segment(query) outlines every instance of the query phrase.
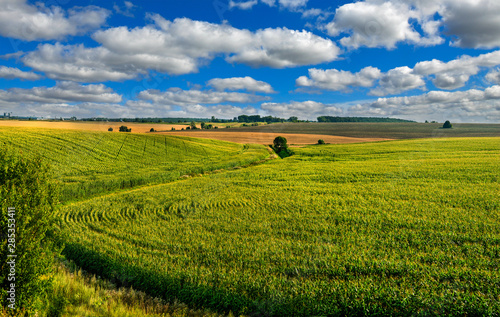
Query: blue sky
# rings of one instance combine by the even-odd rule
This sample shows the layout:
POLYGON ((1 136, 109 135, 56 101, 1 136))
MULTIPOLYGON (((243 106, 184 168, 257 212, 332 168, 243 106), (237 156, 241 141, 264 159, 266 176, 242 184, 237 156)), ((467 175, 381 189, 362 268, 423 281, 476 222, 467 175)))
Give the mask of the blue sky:
POLYGON ((421 121, 428 120, 460 122, 500 122, 500 3, 495 0, 396 0, 329 1, 307 0, 111 1, 86 1, 56 0, 46 1, 0 0, 0 112, 41 117, 204 117, 231 118, 243 114, 271 115, 286 118, 292 116, 312 120, 321 115, 394 117, 421 121))

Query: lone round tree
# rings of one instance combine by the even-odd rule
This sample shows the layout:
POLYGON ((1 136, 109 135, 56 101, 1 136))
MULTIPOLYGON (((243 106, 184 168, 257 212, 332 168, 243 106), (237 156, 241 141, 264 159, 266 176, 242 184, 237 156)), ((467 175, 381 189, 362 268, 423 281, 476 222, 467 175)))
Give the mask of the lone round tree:
POLYGON ((450 128, 452 128, 452 123, 451 125, 450 121, 447 120, 443 125, 444 130, 445 129, 450 128))
POLYGON ((279 136, 274 139, 273 144, 273 148, 276 153, 282 158, 288 157, 289 156, 293 154, 293 153, 288 147, 286 138, 279 136))
POLYGON ((279 136, 275 138, 273 142, 274 148, 277 153, 281 152, 283 150, 287 150, 288 148, 287 142, 286 138, 279 136))

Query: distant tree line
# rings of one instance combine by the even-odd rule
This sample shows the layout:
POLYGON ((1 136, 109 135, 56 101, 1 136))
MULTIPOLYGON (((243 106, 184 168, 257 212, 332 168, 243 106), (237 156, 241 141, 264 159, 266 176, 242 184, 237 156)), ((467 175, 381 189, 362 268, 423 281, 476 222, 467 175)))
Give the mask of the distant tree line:
MULTIPOLYGON (((310 121, 300 120, 296 116, 292 116, 287 119, 270 116, 250 115, 241 115, 232 119, 218 119, 213 116, 209 119, 205 118, 140 118, 82 118, 81 121, 98 121, 121 122, 159 123, 178 123, 193 122, 220 123, 228 123, 232 122, 245 123, 249 123, 264 122, 269 123, 292 122, 308 122, 310 121)), ((398 119, 394 118, 368 117, 357 117, 321 116, 316 118, 318 122, 416 122, 411 120, 398 119)))
POLYGON ((321 116, 317 118, 318 123, 319 122, 414 122, 416 121, 400 119, 392 118, 370 117, 344 117, 334 116, 336 117, 330 116, 321 116))
POLYGON ((115 122, 128 122, 149 123, 181 123, 194 121, 199 122, 210 122, 210 119, 206 118, 148 118, 105 118, 99 117, 101 118, 83 118, 79 120, 84 121, 96 121, 100 122, 104 121, 115 122))
MULTIPOLYGON (((107 118, 103 117, 83 118, 78 121, 86 121, 109 122, 127 122, 150 123, 179 123, 194 122, 221 123, 229 123, 233 122, 244 123, 267 122, 265 123, 288 122, 310 122, 308 121, 299 120, 297 116, 293 116, 287 119, 270 116, 266 116, 262 117, 259 115, 241 115, 232 119, 219 119, 212 116, 210 119, 206 118, 153 118, 149 117, 145 118, 107 118)), ((77 120, 76 118, 72 117, 71 120, 77 120)))
POLYGON ((236 118, 234 118, 233 121, 241 123, 263 122, 269 123, 282 122, 297 122, 299 121, 297 117, 290 117, 289 119, 285 119, 276 117, 268 116, 262 117, 259 115, 241 115, 236 118))

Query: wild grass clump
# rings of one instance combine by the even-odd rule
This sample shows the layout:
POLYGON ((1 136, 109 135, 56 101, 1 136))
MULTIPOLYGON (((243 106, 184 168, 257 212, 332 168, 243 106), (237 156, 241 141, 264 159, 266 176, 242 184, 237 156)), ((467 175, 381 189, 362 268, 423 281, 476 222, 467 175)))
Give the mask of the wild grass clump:
POLYGON ((108 281, 85 272, 69 261, 64 264, 60 263, 57 268, 51 292, 46 296, 46 308, 40 312, 39 316, 61 317, 86 316, 127 317, 143 316, 148 317, 166 316, 177 317, 215 317, 221 315, 205 310, 195 310, 177 301, 169 302, 150 296, 145 293, 131 288, 118 287, 108 281))

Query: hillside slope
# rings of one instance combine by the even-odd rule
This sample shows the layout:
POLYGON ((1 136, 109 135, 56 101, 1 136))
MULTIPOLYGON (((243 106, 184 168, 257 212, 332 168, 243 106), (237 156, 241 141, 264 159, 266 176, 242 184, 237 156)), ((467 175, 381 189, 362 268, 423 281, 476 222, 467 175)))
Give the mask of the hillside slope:
POLYGON ((249 164, 268 157, 269 153, 264 146, 236 144, 222 141, 173 136, 127 133, 109 133, 105 132, 24 128, 12 128, 0 127, 0 139, 4 145, 13 147, 26 153, 41 155, 52 167, 55 177, 62 185, 62 198, 64 202, 77 200, 110 192, 147 185, 171 182, 184 175, 201 174, 210 171, 249 164))
POLYGON ((241 314, 310 316, 315 315, 494 315, 500 312, 500 204, 498 200, 500 167, 500 138, 428 139, 345 145, 311 146, 296 150, 296 155, 283 160, 274 160, 257 166, 98 197, 69 204, 59 212, 59 226, 65 235, 65 255, 83 267, 122 285, 130 285, 166 299, 176 298, 194 307, 207 307, 222 312, 232 311, 241 314))

